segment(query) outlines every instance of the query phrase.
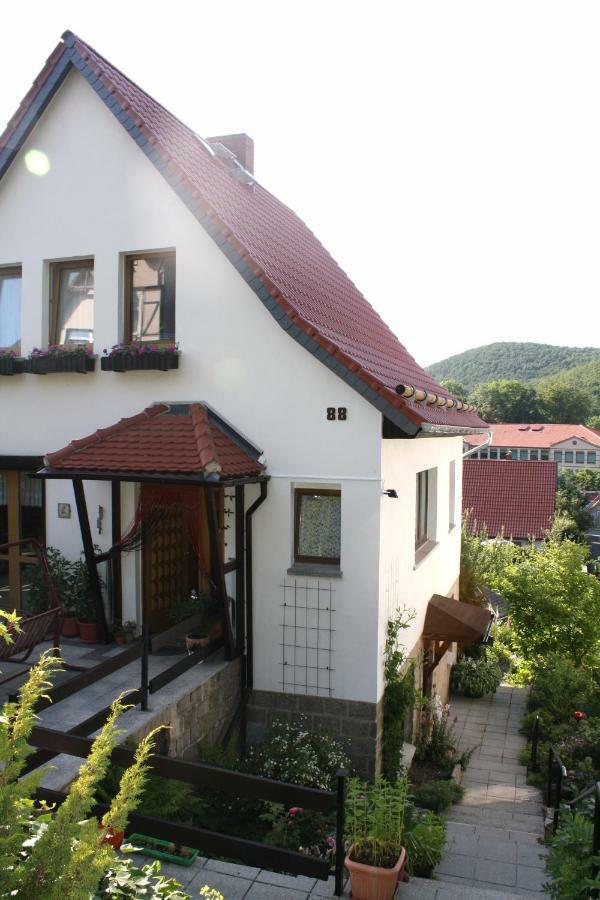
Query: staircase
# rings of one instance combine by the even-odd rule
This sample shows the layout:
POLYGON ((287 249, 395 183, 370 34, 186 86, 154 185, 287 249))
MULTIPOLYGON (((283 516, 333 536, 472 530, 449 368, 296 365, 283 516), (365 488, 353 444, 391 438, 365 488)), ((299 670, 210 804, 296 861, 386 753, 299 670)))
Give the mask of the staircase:
POLYGON ((398 886, 397 900, 501 900, 506 900, 526 896, 543 896, 542 885, 546 880, 543 857, 547 851, 539 842, 544 833, 544 810, 540 790, 526 785, 526 768, 518 764, 518 752, 525 742, 519 731, 526 700, 526 690, 503 686, 491 697, 479 699, 455 698, 452 703, 451 716, 456 716, 455 729, 461 750, 476 748, 462 781, 465 792, 463 800, 448 812, 445 855, 435 871, 433 879, 412 879, 408 884, 398 886))

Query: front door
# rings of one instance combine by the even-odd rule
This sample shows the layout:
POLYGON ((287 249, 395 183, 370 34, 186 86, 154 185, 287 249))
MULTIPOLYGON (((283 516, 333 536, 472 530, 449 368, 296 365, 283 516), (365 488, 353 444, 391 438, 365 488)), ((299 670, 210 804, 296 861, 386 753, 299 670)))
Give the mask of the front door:
MULTIPOLYGON (((43 545, 45 533, 44 486, 41 480, 32 478, 24 471, 0 469, 0 545, 26 538, 37 538, 43 545)), ((0 550, 0 607, 7 609, 27 609, 28 566, 35 564, 35 558, 29 549, 11 548, 8 552, 0 550)))
POLYGON ((202 488, 170 488, 143 484, 141 488, 142 494, 142 506, 146 511, 158 507, 165 510, 144 538, 142 551, 143 557, 143 621, 150 626, 151 632, 156 632, 174 624, 171 614, 172 608, 177 604, 188 599, 192 589, 199 589, 199 567, 197 549, 197 533, 202 530, 199 521, 203 507, 202 488))

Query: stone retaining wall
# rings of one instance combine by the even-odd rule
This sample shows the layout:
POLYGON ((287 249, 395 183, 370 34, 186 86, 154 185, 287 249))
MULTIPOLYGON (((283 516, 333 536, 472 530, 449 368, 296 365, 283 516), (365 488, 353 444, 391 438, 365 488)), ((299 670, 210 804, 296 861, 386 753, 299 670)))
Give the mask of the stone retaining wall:
POLYGON ((348 753, 357 772, 364 777, 373 777, 381 772, 381 749, 383 717, 382 702, 372 703, 306 695, 253 690, 248 706, 248 738, 250 742, 259 740, 264 734, 274 718, 292 719, 302 714, 308 718, 308 727, 312 730, 322 730, 348 744, 348 753))

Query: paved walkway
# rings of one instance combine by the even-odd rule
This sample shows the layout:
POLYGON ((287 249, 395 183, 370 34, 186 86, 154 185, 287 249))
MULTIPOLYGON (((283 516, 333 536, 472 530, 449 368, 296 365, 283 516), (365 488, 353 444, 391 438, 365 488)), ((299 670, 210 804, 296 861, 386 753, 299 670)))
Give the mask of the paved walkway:
POLYGON ((446 852, 435 872, 435 880, 416 879, 398 889, 397 899, 420 898, 424 900, 496 900, 526 896, 542 896, 541 888, 546 878, 541 857, 547 851, 538 842, 543 835, 543 804, 540 790, 526 785, 526 768, 518 764, 518 752, 526 743, 519 730, 526 702, 526 690, 502 686, 493 696, 480 699, 454 698, 451 707, 460 750, 475 749, 463 778, 465 797, 448 812, 446 852))

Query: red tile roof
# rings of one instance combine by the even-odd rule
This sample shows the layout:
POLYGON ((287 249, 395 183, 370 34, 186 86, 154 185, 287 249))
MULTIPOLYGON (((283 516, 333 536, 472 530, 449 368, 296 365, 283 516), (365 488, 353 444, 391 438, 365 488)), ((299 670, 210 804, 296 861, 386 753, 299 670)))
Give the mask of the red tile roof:
POLYGON ((247 269, 243 274, 278 321, 295 338, 387 414, 397 413, 415 431, 422 422, 466 428, 481 428, 486 425, 473 411, 443 408, 399 397, 395 390, 397 384, 411 385, 447 399, 450 395, 422 369, 305 224, 291 210, 257 183, 251 187, 236 180, 227 164, 213 155, 210 146, 87 44, 67 31, 0 139, 0 159, 4 150, 15 151, 17 129, 26 127, 26 115, 65 58, 78 68, 165 176, 175 187, 229 257, 233 252, 245 262, 247 269))
POLYGON ((557 479, 557 465, 552 462, 465 459, 463 465, 463 511, 472 510, 472 528, 485 526, 489 535, 493 537, 503 532, 507 538, 526 539, 531 536, 541 540, 550 525, 554 514, 557 479))
MULTIPOLYGON (((600 431, 583 425, 569 424, 492 424, 488 427, 493 431, 491 446, 501 447, 530 448, 551 448, 558 444, 571 439, 577 439, 585 441, 600 448, 600 431)), ((468 443, 473 446, 483 443, 486 439, 486 435, 473 435, 467 438, 468 443)))
POLYGON ((263 473, 265 468, 246 448, 250 446, 243 438, 239 438, 201 403, 167 405, 162 403, 147 408, 140 414, 127 418, 82 439, 73 441, 67 447, 47 455, 47 466, 58 469, 86 471, 151 473, 196 475, 202 478, 221 479, 254 476, 263 473))

